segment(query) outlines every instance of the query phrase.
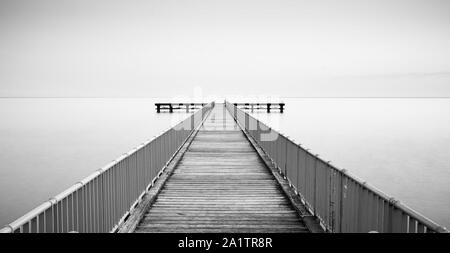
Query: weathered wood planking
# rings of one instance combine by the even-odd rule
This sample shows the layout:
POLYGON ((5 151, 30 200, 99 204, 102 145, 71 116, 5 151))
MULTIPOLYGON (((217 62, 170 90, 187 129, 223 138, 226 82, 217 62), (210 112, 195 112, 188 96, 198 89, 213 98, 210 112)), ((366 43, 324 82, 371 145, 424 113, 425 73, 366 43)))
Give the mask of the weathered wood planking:
POLYGON ((309 231, 281 189, 274 177, 255 151, 239 127, 221 104, 217 104, 206 120, 159 194, 156 200, 135 229, 135 232, 228 232, 256 233, 287 232, 297 233, 309 231))

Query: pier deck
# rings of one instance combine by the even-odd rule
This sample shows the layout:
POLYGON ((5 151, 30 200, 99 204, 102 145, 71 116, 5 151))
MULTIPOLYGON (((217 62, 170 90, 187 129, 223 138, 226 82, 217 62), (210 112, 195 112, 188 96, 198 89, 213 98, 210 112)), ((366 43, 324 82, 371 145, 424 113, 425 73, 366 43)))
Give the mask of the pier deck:
POLYGON ((301 233, 309 231, 269 169, 268 169, 242 131, 222 104, 217 104, 194 137, 188 148, 163 187, 152 205, 146 212, 134 231, 139 233, 146 232, 250 232, 256 233, 283 232, 301 233))

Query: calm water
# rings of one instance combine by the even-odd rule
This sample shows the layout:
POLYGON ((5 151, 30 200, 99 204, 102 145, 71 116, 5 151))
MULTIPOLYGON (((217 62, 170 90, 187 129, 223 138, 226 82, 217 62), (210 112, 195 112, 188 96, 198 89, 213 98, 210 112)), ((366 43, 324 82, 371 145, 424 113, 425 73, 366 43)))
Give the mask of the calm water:
MULTIPOLYGON (((450 227, 450 185, 450 100, 440 99, 283 99, 287 106, 285 114, 254 114, 291 137, 340 168, 345 168, 349 171, 443 225, 450 227)), ((107 163, 180 120, 188 116, 184 113, 166 114, 155 114, 154 99, 0 99, 0 225, 7 224, 107 163)))

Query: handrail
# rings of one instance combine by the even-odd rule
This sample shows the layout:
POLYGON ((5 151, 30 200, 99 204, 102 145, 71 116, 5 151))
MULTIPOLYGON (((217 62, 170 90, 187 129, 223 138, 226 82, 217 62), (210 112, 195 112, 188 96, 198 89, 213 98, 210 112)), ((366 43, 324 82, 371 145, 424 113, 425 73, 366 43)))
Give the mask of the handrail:
POLYGON ((1 229, 0 233, 20 233, 35 232, 39 233, 52 232, 114 232, 127 217, 136 204, 149 189, 181 147, 214 106, 214 101, 203 107, 175 126, 168 129, 152 139, 145 142, 85 178, 54 197, 50 199, 1 229))
POLYGON ((345 170, 338 169, 301 146, 230 103, 226 101, 226 106, 228 110, 238 123, 257 143, 277 167, 279 171, 289 182, 310 212, 320 220, 322 226, 329 232, 406 232, 411 233, 448 232, 448 230, 379 190, 354 176, 345 170), (278 136, 273 140, 264 140, 261 136, 270 132, 278 136))

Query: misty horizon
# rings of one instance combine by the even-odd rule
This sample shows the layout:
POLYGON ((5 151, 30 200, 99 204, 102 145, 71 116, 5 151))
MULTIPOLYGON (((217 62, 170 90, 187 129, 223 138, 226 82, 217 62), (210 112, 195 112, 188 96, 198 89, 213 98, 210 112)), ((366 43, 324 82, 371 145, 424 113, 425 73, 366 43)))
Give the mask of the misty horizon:
POLYGON ((198 87, 204 95, 254 95, 275 94, 293 97, 373 97, 381 96, 406 97, 450 97, 450 3, 446 1, 327 1, 191 1, 187 2, 169 1, 23 1, 0 1, 0 97, 169 97, 190 94, 198 87))

